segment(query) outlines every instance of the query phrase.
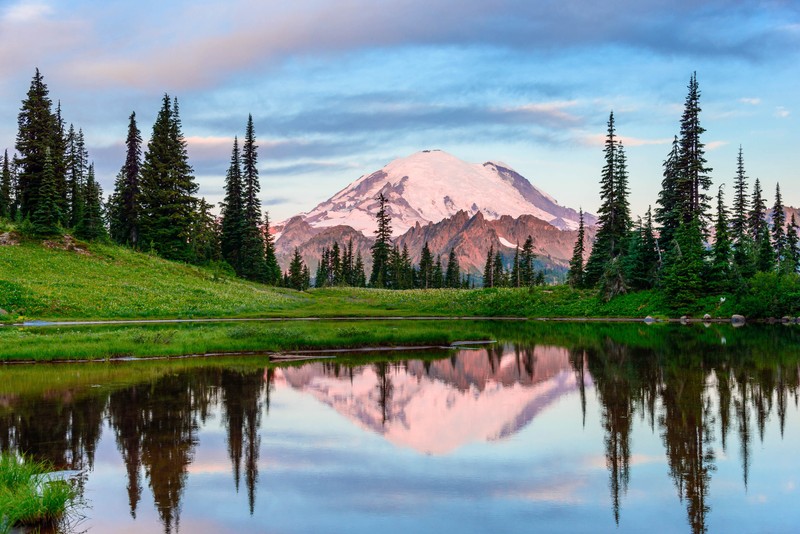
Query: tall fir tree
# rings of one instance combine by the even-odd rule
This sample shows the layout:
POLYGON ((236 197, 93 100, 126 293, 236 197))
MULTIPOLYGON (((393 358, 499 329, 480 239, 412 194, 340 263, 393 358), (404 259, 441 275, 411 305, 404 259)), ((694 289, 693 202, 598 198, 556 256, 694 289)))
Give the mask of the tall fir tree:
POLYGON ((494 248, 491 244, 488 251, 483 273, 483 288, 491 288, 495 286, 494 273, 494 248))
POLYGON ((766 219, 766 205, 762 195, 762 191, 759 179, 755 178, 753 192, 752 196, 751 209, 748 216, 748 228, 751 236, 754 241, 758 241, 762 233, 762 228, 767 226, 766 219))
POLYGON ((785 228, 786 224, 784 209, 780 188, 780 183, 776 184, 775 202, 772 209, 772 242, 775 250, 776 260, 779 265, 782 262, 784 257, 786 245, 786 232, 785 228))
POLYGON ((583 288, 583 280, 584 262, 583 258, 585 250, 584 240, 585 238, 584 215, 581 207, 579 211, 579 223, 578 232, 575 244, 573 248, 573 254, 569 264, 569 269, 567 275, 567 283, 573 287, 578 288, 583 288))
POLYGON ((419 287, 423 289, 427 289, 432 287, 433 263, 433 257, 427 241, 426 241, 423 246, 421 253, 419 266, 418 283, 419 287))
POLYGON ((523 285, 521 276, 520 263, 520 250, 518 242, 515 248, 515 253, 512 262, 511 270, 510 275, 510 283, 512 287, 520 287, 523 285))
POLYGON ((627 196, 627 167, 623 149, 617 140, 613 112, 609 116, 607 134, 604 146, 605 163, 601 175, 600 186, 601 205, 598 211, 598 227, 593 248, 585 267, 584 282, 588 287, 596 285, 612 262, 626 252, 624 243, 628 233, 631 221, 627 196))
POLYGON ((109 202, 109 209, 110 235, 115 242, 136 248, 139 243, 140 207, 140 176, 142 152, 142 137, 136 122, 136 115, 133 111, 130 116, 126 141, 126 155, 125 160, 115 182, 115 189, 109 202))
POLYGON ((734 181, 734 194, 731 218, 731 235, 734 245, 740 242, 748 231, 748 212, 749 202, 747 196, 747 179, 743 159, 743 151, 740 144, 737 159, 737 169, 734 181))
POLYGON ((195 217, 192 228, 192 233, 190 241, 193 248, 193 254, 197 262, 201 264, 207 264, 211 262, 216 262, 222 260, 220 239, 221 235, 221 229, 216 217, 211 210, 213 206, 207 202, 205 198, 200 198, 198 202, 198 207, 195 213, 195 217))
POLYGON ((507 281, 506 272, 504 267, 502 255, 499 249, 494 252, 495 254, 492 263, 492 279, 494 287, 507 287, 507 281))
POLYGON ((172 101, 166 93, 162 101, 162 105, 153 127, 153 133, 148 144, 141 170, 141 219, 140 238, 144 246, 149 246, 162 256, 168 259, 190 262, 194 260, 190 241, 192 225, 195 217, 196 200, 194 196, 197 190, 192 168, 189 164, 186 142, 183 136, 177 99, 172 101))
POLYGON ((306 265, 303 261, 298 248, 295 248, 289 267, 288 276, 289 287, 299 291, 303 291, 308 288, 308 280, 309 276, 307 275, 308 269, 306 265))
POLYGON ((222 221, 221 226, 221 251, 223 259, 228 262, 237 274, 241 276, 244 270, 243 245, 245 239, 246 227, 245 209, 243 203, 243 185, 241 171, 241 156, 237 139, 235 136, 233 145, 230 164, 225 178, 225 196, 221 208, 222 221))
POLYGON ((534 247, 532 235, 528 235, 523 245, 520 258, 520 264, 519 268, 522 285, 527 286, 534 285, 536 274, 534 270, 534 262, 536 255, 534 252, 534 247))
POLYGON ((662 186, 658 196, 655 220, 660 224, 660 238, 661 248, 670 247, 681 221, 678 190, 679 176, 680 145, 677 136, 675 136, 669 153, 663 164, 663 173, 662 186))
POLYGON ((714 242, 711 249, 711 270, 709 278, 710 286, 718 291, 728 291, 731 287, 731 270, 732 250, 727 209, 724 203, 723 188, 721 184, 718 190, 714 242))
POLYGON ((270 228, 269 213, 265 211, 263 227, 265 250, 265 273, 266 271, 265 283, 272 285, 279 285, 281 277, 281 271, 277 260, 274 241, 274 238, 271 233, 270 228))
POLYGON ((77 236, 83 239, 92 240, 102 239, 107 237, 107 232, 104 223, 102 203, 102 192, 100 187, 95 178, 94 165, 90 164, 88 168, 86 185, 83 189, 84 201, 83 199, 84 210, 82 218, 78 221, 75 227, 75 231, 77 236))
POLYGON ((755 247, 756 257, 755 262, 757 271, 762 272, 771 272, 775 266, 775 252, 772 244, 768 226, 765 222, 759 229, 759 234, 755 241, 755 247))
POLYGON ((259 174, 257 164, 258 158, 255 132, 253 122, 252 115, 248 115, 245 137, 242 149, 242 170, 243 200, 245 223, 245 231, 242 244, 242 264, 244 277, 253 280, 266 281, 267 273, 265 259, 265 249, 263 233, 260 227, 261 217, 261 204, 258 196, 260 192, 259 174))
POLYGON ((85 207, 84 202, 85 198, 84 189, 88 172, 89 160, 88 152, 85 145, 85 138, 81 128, 76 132, 71 124, 68 136, 68 166, 67 179, 69 214, 69 227, 75 227, 83 217, 85 207))
POLYGON ((461 285, 461 276, 458 258, 454 249, 451 249, 449 254, 445 280, 445 286, 449 288, 459 288, 461 285))
POLYGON ((639 290, 650 289, 655 285, 659 267, 659 248, 654 233, 652 210, 648 207, 644 222, 640 221, 637 228, 633 231, 629 243, 629 251, 624 263, 625 277, 632 289, 639 290))
POLYGON ((784 272, 795 273, 800 269, 800 238, 798 238, 798 229, 796 219, 793 213, 787 230, 786 243, 786 251, 782 267, 784 272))
POLYGON ((700 92, 695 71, 691 76, 681 122, 679 145, 680 149, 678 162, 679 166, 677 190, 678 192, 682 222, 689 223, 695 216, 700 223, 701 230, 705 234, 706 223, 709 207, 710 197, 707 192, 712 184, 709 174, 712 170, 707 164, 705 156, 705 146, 700 137, 705 131, 700 122, 700 92))
POLYGON ((68 162, 67 153, 67 138, 64 122, 61 111, 61 104, 59 100, 57 104, 54 119, 54 129, 52 133, 51 152, 56 182, 56 187, 58 195, 58 204, 61 217, 60 225, 66 226, 68 222, 68 214, 67 187, 66 174, 68 162))
POLYGON ((433 268, 432 283, 433 287, 438 289, 444 287, 444 272, 441 259, 441 255, 438 255, 435 263, 433 268))
POLYGON ((60 224, 61 216, 59 208, 59 197, 55 172, 49 148, 45 150, 45 158, 43 170, 40 183, 40 190, 37 195, 36 210, 31 216, 30 219, 34 233, 41 236, 47 236, 59 234, 61 230, 60 224))
POLYGON ((0 218, 12 219, 13 214, 13 185, 8 154, 8 150, 5 149, 1 170, 0 168, 0 218))
POLYGON ((700 221, 696 217, 687 223, 682 222, 676 233, 670 249, 666 254, 661 282, 663 291, 666 296, 671 307, 676 311, 684 311, 694 303, 704 292, 706 288, 703 278, 705 271, 703 240, 700 221))
POLYGON ((15 147, 17 152, 16 162, 17 166, 17 197, 21 218, 32 217, 37 211, 41 191, 43 187, 46 160, 50 161, 56 207, 61 202, 58 197, 57 180, 51 154, 54 136, 58 133, 56 119, 52 111, 52 103, 49 97, 49 91, 40 72, 37 68, 18 116, 18 128, 15 147))
POLYGON ((388 276, 389 258, 391 251, 391 217, 387 208, 388 201, 384 194, 380 193, 378 198, 379 208, 376 216, 377 228, 375 233, 376 237, 376 241, 372 246, 372 271, 369 284, 373 287, 384 288, 389 286, 390 281, 388 276))

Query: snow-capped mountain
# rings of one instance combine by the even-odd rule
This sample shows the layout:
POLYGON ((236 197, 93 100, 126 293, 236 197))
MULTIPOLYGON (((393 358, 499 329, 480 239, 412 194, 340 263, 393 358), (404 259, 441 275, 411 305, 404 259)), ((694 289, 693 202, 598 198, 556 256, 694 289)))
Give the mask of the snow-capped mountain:
MULTIPOLYGON (((563 230, 575 230, 578 225, 578 213, 573 209, 559 205, 551 196, 535 187, 525 178, 507 165, 497 162, 488 162, 481 164, 467 163, 445 152, 437 150, 426 150, 391 162, 381 169, 362 177, 300 217, 314 229, 346 225, 370 237, 375 229, 375 217, 378 207, 377 196, 382 192, 387 198, 394 236, 399 236, 418 224, 434 223, 453 216, 461 210, 471 216, 480 212, 490 221, 506 215, 516 218, 522 215, 531 215, 563 230)), ((595 217, 587 214, 585 220, 588 227, 597 222, 595 217)))

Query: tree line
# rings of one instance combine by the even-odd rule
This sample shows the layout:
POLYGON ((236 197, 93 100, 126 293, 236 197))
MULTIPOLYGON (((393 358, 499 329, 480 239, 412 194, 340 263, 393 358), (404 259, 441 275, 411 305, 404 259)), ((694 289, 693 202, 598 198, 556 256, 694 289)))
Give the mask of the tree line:
POLYGON ((644 217, 633 221, 630 213, 627 163, 623 145, 617 134, 613 110, 609 117, 603 152, 605 163, 601 172, 597 231, 591 253, 584 264, 584 225, 581 211, 579 230, 567 276, 568 283, 577 288, 597 288, 606 299, 625 292, 655 288, 664 292, 674 307, 689 305, 702 295, 740 291, 755 277, 795 275, 800 268, 797 223, 793 215, 787 226, 779 183, 776 187, 773 208, 768 212, 759 179, 754 180, 752 193, 748 193, 748 182, 741 146, 738 153, 732 207, 726 207, 722 184, 717 190, 716 205, 712 216, 711 169, 707 163, 702 135, 705 131, 700 122, 700 93, 696 72, 690 78, 680 129, 663 164, 663 178, 655 212, 649 208, 644 217))

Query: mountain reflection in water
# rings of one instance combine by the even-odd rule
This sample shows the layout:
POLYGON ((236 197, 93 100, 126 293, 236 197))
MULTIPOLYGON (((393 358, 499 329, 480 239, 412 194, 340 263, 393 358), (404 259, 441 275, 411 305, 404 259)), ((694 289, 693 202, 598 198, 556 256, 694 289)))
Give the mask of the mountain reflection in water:
MULTIPOLYGON (((163 531, 193 531, 191 517, 204 507, 193 502, 188 513, 183 505, 196 477, 198 485, 204 476, 192 467, 199 457, 216 457, 213 447, 223 443, 233 500, 240 491, 246 496, 248 514, 261 522, 258 491, 281 492, 275 478, 266 483, 277 447, 302 448, 321 419, 348 433, 330 409, 395 449, 392 455, 417 454, 435 463, 482 446, 488 456, 493 448, 519 439, 532 454, 565 445, 560 432, 570 427, 591 437, 590 427, 600 431, 607 483, 606 528, 637 530, 642 523, 625 523, 626 513, 635 521, 642 496, 630 497, 635 443, 660 442, 660 452, 648 456, 666 468, 636 482, 656 486, 667 475, 672 482, 672 504, 679 502, 691 532, 707 532, 712 503, 746 503, 755 454, 759 454, 762 469, 773 470, 769 451, 764 449, 766 435, 783 441, 788 414, 797 415, 799 377, 797 357, 763 358, 750 350, 713 350, 702 355, 632 347, 606 338, 600 343, 568 348, 527 344, 498 344, 487 349, 452 352, 446 356, 401 354, 352 365, 329 361, 282 367, 265 367, 256 360, 228 364, 224 361, 175 365, 169 362, 116 366, 19 367, 6 369, 8 379, 0 391, 0 447, 52 462, 56 468, 82 470, 78 486, 91 489, 96 501, 124 494, 132 524, 147 530, 149 524, 140 516, 154 511, 163 531), (738 457, 739 483, 712 487, 712 478, 731 452, 738 457), (328 407, 305 422, 306 413, 291 412, 300 395, 328 407), (538 427, 534 441, 527 430, 550 411, 560 418, 538 427), (125 476, 106 486, 96 486, 107 469, 125 476), (116 457, 106 452, 99 470, 97 455, 104 442, 115 445, 116 457), (296 420, 290 431, 270 428, 272 420, 296 420), (626 499, 639 503, 626 512, 626 499), (117 373, 136 369, 121 379, 117 373)), ((581 506, 595 505, 599 497, 588 490, 570 500, 576 508, 550 510, 549 525, 569 526, 581 506)), ((588 480, 590 469, 568 476, 579 465, 552 465, 556 480, 588 480)), ((239 519, 228 525, 223 513, 214 527, 222 531, 256 528, 239 519)), ((713 515, 723 524, 729 514, 746 513, 724 507, 713 515)), ((93 515, 103 516, 101 507, 86 512, 91 527, 93 515)), ((525 495, 538 495, 548 488, 534 488, 525 495)), ((525 456, 515 456, 513 462, 525 462, 525 456)))

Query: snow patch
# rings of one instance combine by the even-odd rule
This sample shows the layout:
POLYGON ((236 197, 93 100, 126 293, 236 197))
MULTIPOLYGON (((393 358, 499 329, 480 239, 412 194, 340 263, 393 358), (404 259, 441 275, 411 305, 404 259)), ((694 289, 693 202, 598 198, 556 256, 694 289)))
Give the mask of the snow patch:
POLYGON ((502 237, 499 237, 499 240, 502 245, 511 248, 515 248, 518 246, 517 245, 512 243, 506 239, 502 237))

